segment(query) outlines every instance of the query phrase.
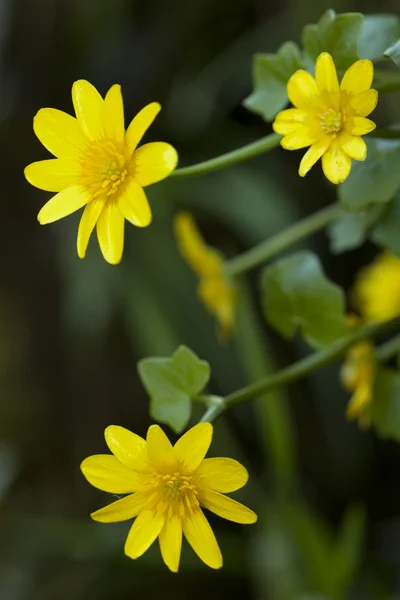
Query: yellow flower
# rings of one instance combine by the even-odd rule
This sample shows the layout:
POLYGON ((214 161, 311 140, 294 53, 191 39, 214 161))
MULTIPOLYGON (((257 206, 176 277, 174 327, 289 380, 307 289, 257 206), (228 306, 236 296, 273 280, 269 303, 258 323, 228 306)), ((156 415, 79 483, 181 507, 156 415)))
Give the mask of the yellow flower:
POLYGON ((235 291, 233 285, 224 272, 224 261, 222 255, 215 249, 207 246, 197 227, 191 214, 187 212, 179 212, 175 218, 175 232, 180 252, 184 258, 199 278, 198 295, 210 313, 215 317, 221 328, 223 334, 226 338, 230 337, 234 329, 235 313, 235 291))
POLYGON ((80 258, 84 258, 91 233, 96 225, 99 244, 105 260, 112 264, 120 263, 123 252, 125 219, 139 227, 147 227, 151 221, 151 210, 143 188, 167 177, 177 166, 177 153, 171 145, 163 142, 149 143, 137 148, 139 143, 161 108, 158 103, 149 104, 138 113, 125 132, 123 103, 120 86, 114 84, 103 99, 96 89, 87 81, 81 80, 73 83, 72 96, 76 118, 56 109, 46 108, 39 110, 34 119, 34 130, 41 143, 57 158, 33 163, 25 168, 25 176, 32 185, 50 192, 58 192, 45 205, 38 215, 39 223, 44 224, 56 221, 84 207, 78 230, 77 251, 80 258))
POLYGON ((354 289, 354 304, 359 311, 364 321, 368 322, 389 320, 400 314, 400 259, 394 255, 387 253, 381 253, 372 264, 362 269, 359 274, 354 289))
POLYGON ((338 78, 333 58, 327 53, 321 53, 316 62, 315 77, 303 70, 296 71, 289 80, 287 86, 288 98, 295 107, 279 112, 273 125, 275 132, 284 136, 281 142, 282 147, 289 150, 295 150, 311 146, 304 156, 300 164, 299 175, 303 177, 321 157, 324 174, 333 183, 338 184, 346 180, 350 172, 352 159, 362 161, 366 159, 367 147, 361 136, 370 133, 376 125, 366 117, 375 109, 378 99, 378 92, 371 88, 374 71, 372 62, 368 60, 358 60, 345 73, 339 86, 338 78))
POLYGON ((148 429, 146 441, 137 435, 120 426, 110 426, 105 431, 105 440, 113 455, 93 455, 84 460, 81 466, 83 474, 90 483, 101 490, 114 494, 130 494, 91 514, 94 520, 107 523, 136 519, 131 527, 125 545, 125 554, 134 560, 143 555, 158 537, 163 560, 171 571, 178 572, 183 534, 195 552, 204 563, 215 569, 222 567, 222 556, 214 534, 202 510, 202 506, 225 519, 244 524, 254 523, 258 516, 247 507, 224 495, 243 487, 248 479, 248 473, 241 464, 230 458, 204 458, 212 441, 213 427, 208 423, 200 423, 189 430, 172 446, 165 434, 159 426, 153 425, 148 429))
POLYGON ((347 418, 350 420, 358 420, 360 427, 365 428, 369 427, 370 423, 370 410, 373 399, 373 391, 376 371, 376 367, 373 344, 368 341, 363 341, 354 345, 347 353, 346 360, 342 366, 341 371, 341 380, 344 387, 348 390, 353 392, 353 394, 347 408, 347 418))

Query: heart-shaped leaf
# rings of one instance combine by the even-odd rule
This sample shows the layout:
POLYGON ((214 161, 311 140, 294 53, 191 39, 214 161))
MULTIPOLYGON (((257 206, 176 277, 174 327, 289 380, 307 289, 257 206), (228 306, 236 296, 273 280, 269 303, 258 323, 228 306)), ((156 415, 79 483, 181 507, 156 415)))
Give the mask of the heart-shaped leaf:
POLYGON ((138 372, 144 386, 150 397, 150 415, 156 420, 168 424, 178 433, 182 431, 189 421, 191 413, 191 398, 201 392, 208 382, 210 375, 210 365, 205 361, 201 360, 188 348, 181 345, 170 358, 154 357, 144 359, 138 362, 138 372))

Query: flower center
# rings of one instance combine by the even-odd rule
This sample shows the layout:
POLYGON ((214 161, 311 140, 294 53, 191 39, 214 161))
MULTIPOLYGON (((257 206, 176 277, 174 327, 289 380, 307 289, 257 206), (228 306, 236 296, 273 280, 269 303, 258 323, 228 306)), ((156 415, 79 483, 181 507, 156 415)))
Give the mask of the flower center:
POLYGON ((116 159, 110 165, 106 166, 102 172, 102 188, 106 193, 106 195, 110 195, 115 193, 119 186, 125 179, 127 175, 127 170, 123 167, 125 167, 125 159, 121 155, 117 155, 116 159))
POLYGON ((191 477, 182 475, 178 471, 173 474, 155 474, 153 477, 153 486, 155 486, 155 491, 154 498, 157 511, 162 513, 167 512, 168 516, 177 515, 183 517, 194 508, 200 504, 197 497, 198 493, 196 488, 191 482, 191 477))
POLYGON ((109 140, 102 140, 93 143, 85 157, 81 162, 81 176, 82 182, 85 186, 90 188, 93 198, 100 196, 111 196, 117 191, 120 185, 126 178, 128 174, 127 166, 127 162, 124 156, 117 147, 115 143, 109 140))
POLYGON ((320 120, 321 128, 327 133, 337 133, 342 127, 342 113, 338 112, 333 109, 329 109, 320 115, 320 120))

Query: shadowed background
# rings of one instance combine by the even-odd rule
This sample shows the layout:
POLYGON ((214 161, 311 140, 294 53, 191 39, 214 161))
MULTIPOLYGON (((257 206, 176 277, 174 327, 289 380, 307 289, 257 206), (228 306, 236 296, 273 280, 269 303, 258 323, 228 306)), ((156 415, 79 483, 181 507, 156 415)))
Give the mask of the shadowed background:
MULTIPOLYGON (((0 596, 2 600, 124 600, 142 594, 178 599, 222 597, 281 600, 324 598, 313 594, 313 581, 304 574, 302 553, 285 531, 291 516, 274 512, 279 505, 275 480, 285 477, 285 457, 281 457, 282 473, 275 473, 270 454, 271 416, 264 411, 268 398, 241 407, 217 421, 212 454, 235 456, 247 465, 253 483, 239 496, 261 515, 257 526, 243 527, 211 518, 224 555, 224 570, 212 573, 185 544, 180 575, 171 575, 163 564, 156 546, 136 563, 125 557, 122 550, 129 524, 102 525, 91 522, 89 513, 110 501, 106 495, 88 486, 78 467, 87 455, 105 452, 103 429, 117 423, 144 435, 149 424, 148 399, 137 376, 136 362, 145 356, 169 356, 182 342, 212 364, 211 392, 222 395, 301 356, 306 351, 302 343, 287 344, 265 327, 259 310, 257 273, 251 273, 237 338, 231 345, 218 344, 214 324, 195 296, 196 281, 176 250, 172 229, 173 214, 182 207, 193 212, 208 241, 229 256, 253 246, 297 219, 335 201, 335 190, 323 178, 318 165, 303 181, 296 175, 300 154, 279 149, 242 165, 196 179, 163 182, 147 190, 154 213, 153 225, 144 231, 127 224, 124 260, 117 268, 103 262, 94 235, 85 261, 77 259, 75 244, 79 214, 45 227, 38 226, 36 214, 51 194, 30 188, 22 175, 26 164, 49 157, 32 132, 32 118, 39 108, 50 106, 72 113, 71 86, 76 79, 87 78, 103 95, 114 82, 122 85, 127 123, 147 103, 158 100, 164 108, 145 139, 169 141, 178 149, 181 167, 228 151, 268 134, 272 127, 241 106, 251 89, 251 58, 255 51, 273 51, 288 38, 299 42, 302 25, 318 20, 325 9, 398 13, 398 1, 296 0, 149 0, 0 0, 0 170, 1 174, 0 383, 0 596), (300 572, 309 595, 283 589, 300 572)), ((309 507, 335 530, 348 504, 359 500, 368 510, 368 526, 365 551, 349 598, 394 599, 400 588, 400 449, 393 443, 384 443, 343 419, 347 398, 338 381, 338 365, 334 365, 274 396, 271 401, 288 401, 294 424, 296 465, 291 465, 309 507)), ((348 290, 357 269, 376 253, 372 245, 335 258, 329 255, 327 237, 322 233, 307 243, 320 254, 327 274, 348 290)), ((394 100, 384 106, 392 121, 399 118, 399 108, 394 100)))

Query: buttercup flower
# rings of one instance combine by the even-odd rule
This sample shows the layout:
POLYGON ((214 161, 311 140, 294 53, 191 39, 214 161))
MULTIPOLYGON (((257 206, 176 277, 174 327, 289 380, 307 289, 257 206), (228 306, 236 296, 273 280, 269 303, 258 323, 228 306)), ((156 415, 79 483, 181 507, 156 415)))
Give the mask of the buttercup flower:
POLYGON ((375 124, 366 117, 375 109, 378 99, 378 92, 371 88, 374 71, 372 62, 368 60, 358 60, 345 73, 339 86, 338 78, 334 62, 329 53, 321 53, 316 62, 315 77, 303 70, 296 71, 288 81, 287 88, 288 98, 295 107, 279 112, 273 125, 274 131, 284 136, 281 142, 282 147, 289 150, 295 150, 311 146, 300 163, 299 174, 302 178, 321 157, 324 174, 334 185, 345 181, 350 172, 352 159, 363 161, 367 154, 367 148, 362 136, 367 134, 375 128, 375 124))
POLYGON ((400 314, 400 258, 394 255, 387 253, 383 253, 377 257, 373 263, 360 271, 354 289, 354 305, 358 309, 363 320, 368 322, 389 320, 400 314))
POLYGON ((158 103, 149 104, 138 113, 125 132, 123 103, 120 86, 114 84, 103 99, 96 89, 87 81, 81 80, 73 84, 72 97, 76 118, 56 109, 46 108, 39 110, 34 119, 34 130, 41 143, 57 158, 33 163, 25 168, 25 176, 32 185, 50 192, 58 192, 45 205, 38 214, 40 224, 52 223, 84 207, 78 230, 77 251, 80 258, 84 258, 91 233, 96 225, 99 244, 105 260, 112 264, 120 263, 123 252, 125 219, 139 227, 148 227, 152 218, 150 206, 143 188, 167 177, 177 166, 177 153, 171 145, 163 142, 148 143, 138 148, 139 143, 161 108, 158 103))
POLYGON ((373 344, 368 341, 363 341, 354 345, 347 353, 346 360, 343 364, 341 370, 341 380, 344 387, 353 393, 347 408, 347 418, 350 420, 358 420, 360 427, 365 428, 369 427, 370 423, 370 411, 373 398, 373 391, 376 372, 376 364, 373 344))
POLYGON ((191 214, 187 212, 181 212, 176 215, 174 225, 179 250, 186 261, 199 278, 198 295, 207 309, 216 319, 225 338, 230 337, 234 329, 235 313, 235 291, 233 285, 224 272, 224 260, 221 254, 214 248, 207 246, 197 227, 191 214))
POLYGON ((201 508, 205 508, 226 519, 243 524, 255 523, 257 515, 247 507, 224 495, 243 487, 248 479, 248 473, 241 464, 230 458, 204 458, 212 441, 213 427, 208 423, 200 423, 189 430, 172 446, 165 434, 159 426, 153 424, 148 430, 146 440, 122 427, 110 426, 105 431, 105 440, 113 455, 93 455, 84 460, 81 466, 83 474, 90 483, 101 490, 114 494, 130 494, 91 514, 94 520, 105 523, 117 522, 136 518, 129 532, 125 545, 125 554, 132 559, 140 558, 158 537, 163 560, 171 571, 178 572, 183 534, 202 562, 215 569, 222 567, 222 556, 214 534, 201 508))

